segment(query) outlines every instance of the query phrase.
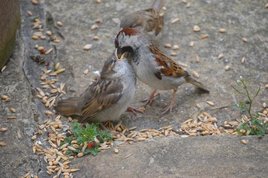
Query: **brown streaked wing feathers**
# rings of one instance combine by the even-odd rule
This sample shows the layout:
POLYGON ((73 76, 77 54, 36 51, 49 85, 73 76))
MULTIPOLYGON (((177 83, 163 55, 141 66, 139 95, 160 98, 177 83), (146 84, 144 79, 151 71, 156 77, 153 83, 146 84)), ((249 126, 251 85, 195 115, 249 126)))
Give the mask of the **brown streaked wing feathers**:
MULTIPOLYGON (((159 66, 160 70, 162 74, 163 75, 177 78, 178 77, 183 77, 188 75, 187 71, 186 71, 174 61, 170 58, 165 55, 157 48, 151 45, 149 48, 150 50, 154 55, 159 66)), ((157 77, 159 78, 158 75, 157 77)))
POLYGON ((108 108, 119 100, 122 95, 123 86, 119 79, 116 79, 112 80, 101 80, 97 81, 90 86, 85 93, 81 99, 84 99, 85 101, 83 104, 84 106, 82 110, 82 114, 84 118, 93 116, 102 110, 108 108))

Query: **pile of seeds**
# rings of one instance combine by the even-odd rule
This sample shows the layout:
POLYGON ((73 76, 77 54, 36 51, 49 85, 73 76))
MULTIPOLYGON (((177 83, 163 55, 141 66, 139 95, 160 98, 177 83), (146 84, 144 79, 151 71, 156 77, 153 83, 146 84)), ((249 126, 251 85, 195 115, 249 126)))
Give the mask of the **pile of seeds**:
POLYGON ((195 118, 191 118, 182 123, 181 127, 181 131, 191 136, 206 135, 217 135, 221 134, 221 133, 217 125, 217 120, 216 118, 211 116, 210 114, 206 112, 203 112, 200 114, 195 118))
POLYGON ((106 127, 110 129, 113 134, 113 138, 115 141, 119 141, 131 143, 139 141, 144 141, 148 139, 150 139, 154 137, 160 137, 165 136, 178 135, 173 129, 171 125, 169 126, 162 127, 159 129, 153 129, 149 128, 147 129, 143 129, 138 131, 134 130, 136 129, 135 127, 131 128, 126 128, 124 125, 120 124, 120 123, 115 126, 112 125, 114 124, 109 123, 105 125, 107 126, 106 127))

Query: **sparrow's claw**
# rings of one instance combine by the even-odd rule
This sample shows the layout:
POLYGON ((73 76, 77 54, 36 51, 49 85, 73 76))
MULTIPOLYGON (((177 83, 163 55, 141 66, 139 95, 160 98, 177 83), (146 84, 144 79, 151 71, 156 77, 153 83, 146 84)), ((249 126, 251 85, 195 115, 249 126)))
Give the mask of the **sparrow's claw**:
POLYGON ((144 107, 136 108, 132 107, 128 107, 127 110, 127 112, 129 112, 133 113, 136 117, 137 113, 139 113, 143 114, 145 110, 145 108, 144 107))
POLYGON ((141 101, 145 103, 144 106, 150 105, 151 106, 156 97, 156 96, 161 95, 156 91, 158 90, 154 90, 150 95, 149 98, 148 98, 144 100, 141 101))
POLYGON ((169 113, 170 111, 171 113, 173 109, 176 104, 176 97, 175 99, 176 94, 176 90, 174 88, 172 96, 168 105, 166 106, 161 114, 163 115, 169 113))

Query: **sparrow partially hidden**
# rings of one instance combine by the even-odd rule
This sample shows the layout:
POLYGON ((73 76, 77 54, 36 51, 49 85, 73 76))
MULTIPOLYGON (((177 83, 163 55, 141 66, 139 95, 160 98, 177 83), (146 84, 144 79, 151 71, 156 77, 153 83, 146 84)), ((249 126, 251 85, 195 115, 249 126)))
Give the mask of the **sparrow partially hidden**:
POLYGON ((120 21, 120 28, 135 28, 147 34, 154 43, 158 44, 158 41, 161 37, 164 24, 164 14, 162 10, 164 4, 164 0, 155 0, 151 7, 147 9, 141 10, 127 14, 128 15, 123 15, 120 21))
POLYGON ((164 110, 162 114, 172 111, 176 101, 175 96, 178 86, 179 86, 185 83, 190 83, 194 85, 203 91, 208 93, 209 91, 206 86, 192 77, 189 72, 184 69, 177 63, 169 57, 167 56, 160 50, 148 39, 147 35, 134 28, 125 28, 120 31, 116 37, 115 42, 115 46, 118 50, 117 49, 118 56, 126 52, 132 53, 131 64, 132 65, 137 77, 144 83, 155 89, 148 100, 147 104, 151 103, 154 97, 157 90, 173 90, 173 93, 169 103, 164 110))
POLYGON ((108 58, 104 64, 99 78, 91 84, 88 87, 79 97, 72 97, 67 99, 59 100, 55 108, 55 110, 60 114, 66 116, 70 116, 75 115, 79 116, 78 119, 79 122, 86 122, 97 121, 101 122, 119 120, 122 113, 126 111, 133 98, 135 94, 136 86, 136 77, 132 67, 123 55, 118 59, 115 49, 115 53, 108 58))

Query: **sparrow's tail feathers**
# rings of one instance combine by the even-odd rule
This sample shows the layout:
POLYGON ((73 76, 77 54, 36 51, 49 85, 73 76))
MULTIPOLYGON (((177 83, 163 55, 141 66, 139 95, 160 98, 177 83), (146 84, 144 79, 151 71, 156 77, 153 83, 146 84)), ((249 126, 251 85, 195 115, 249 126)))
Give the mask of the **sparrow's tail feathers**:
POLYGON ((164 5, 164 0, 155 0, 153 4, 152 3, 152 8, 158 10, 162 9, 162 8, 164 5))
POLYGON ((201 90, 206 93, 209 93, 209 91, 207 87, 205 85, 198 81, 194 79, 189 75, 190 76, 185 77, 185 80, 189 83, 193 84, 194 85, 201 90))
POLYGON ((56 112, 62 115, 67 116, 76 115, 80 115, 81 111, 81 110, 78 104, 79 104, 79 98, 77 97, 72 97, 70 98, 58 101, 57 105, 55 107, 56 112))

